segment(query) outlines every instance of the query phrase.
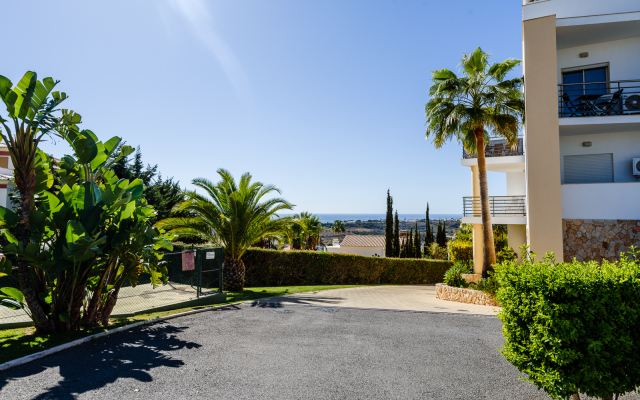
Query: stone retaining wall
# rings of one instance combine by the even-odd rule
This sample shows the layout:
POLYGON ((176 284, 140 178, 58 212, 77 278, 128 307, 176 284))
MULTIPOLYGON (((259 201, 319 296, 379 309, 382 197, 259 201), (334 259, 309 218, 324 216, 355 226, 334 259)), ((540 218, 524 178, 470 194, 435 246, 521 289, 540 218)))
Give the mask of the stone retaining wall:
POLYGON ((496 301, 494 297, 487 293, 478 290, 454 287, 438 283, 436 286, 436 298, 440 299, 480 305, 497 306, 501 305, 496 301))
POLYGON ((469 283, 478 283, 482 279, 482 275, 480 274, 462 274, 462 279, 469 283))
POLYGON ((564 262, 571 262, 574 257, 579 261, 587 261, 591 260, 600 261, 605 260, 614 261, 618 259, 621 252, 626 252, 631 245, 640 246, 640 220, 599 220, 577 219, 565 219, 563 222, 564 262))

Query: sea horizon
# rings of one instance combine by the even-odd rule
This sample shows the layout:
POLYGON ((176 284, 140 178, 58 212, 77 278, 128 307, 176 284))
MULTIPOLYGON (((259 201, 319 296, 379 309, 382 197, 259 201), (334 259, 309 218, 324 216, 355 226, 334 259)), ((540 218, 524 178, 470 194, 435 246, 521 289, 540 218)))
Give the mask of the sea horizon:
MULTIPOLYGON (((336 220, 340 220, 344 222, 351 221, 378 221, 386 219, 386 214, 369 214, 365 213, 361 214, 351 213, 318 213, 312 215, 319 216, 321 223, 332 223, 336 220)), ((430 220, 433 221, 441 219, 458 219, 462 218, 462 214, 430 214, 430 220)), ((398 215, 399 220, 416 220, 425 219, 426 215, 425 213, 417 214, 399 214, 398 215)), ((286 213, 288 214, 281 213, 280 217, 296 215, 294 213, 286 213)))

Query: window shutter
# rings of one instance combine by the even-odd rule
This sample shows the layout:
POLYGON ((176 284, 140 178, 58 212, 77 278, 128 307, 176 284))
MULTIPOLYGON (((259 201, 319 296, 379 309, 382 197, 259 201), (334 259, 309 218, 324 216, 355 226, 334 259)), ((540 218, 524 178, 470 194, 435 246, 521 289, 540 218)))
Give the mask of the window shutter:
POLYGON ((564 183, 600 183, 613 182, 613 153, 606 153, 604 154, 576 155, 564 156, 564 183))

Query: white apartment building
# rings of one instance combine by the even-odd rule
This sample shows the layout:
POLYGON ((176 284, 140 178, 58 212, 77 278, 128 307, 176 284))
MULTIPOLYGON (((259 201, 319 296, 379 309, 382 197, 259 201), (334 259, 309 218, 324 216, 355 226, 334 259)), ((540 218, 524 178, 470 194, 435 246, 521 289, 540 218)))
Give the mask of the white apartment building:
POLYGON ((13 179, 13 164, 6 146, 4 143, 0 145, 0 206, 11 208, 9 196, 14 186, 13 179))
MULTIPOLYGON (((525 82, 526 122, 521 147, 514 150, 505 147, 503 142, 491 141, 487 147, 487 170, 506 173, 507 197, 492 197, 492 223, 507 224, 510 246, 515 249, 525 242, 539 255, 554 251, 557 261, 614 259, 631 245, 640 246, 640 76, 640 0, 523 0, 523 67, 525 82)), ((481 268, 482 252, 476 160, 465 154, 461 164, 472 168, 472 197, 466 198, 463 222, 474 224, 474 258, 477 270, 481 268)))

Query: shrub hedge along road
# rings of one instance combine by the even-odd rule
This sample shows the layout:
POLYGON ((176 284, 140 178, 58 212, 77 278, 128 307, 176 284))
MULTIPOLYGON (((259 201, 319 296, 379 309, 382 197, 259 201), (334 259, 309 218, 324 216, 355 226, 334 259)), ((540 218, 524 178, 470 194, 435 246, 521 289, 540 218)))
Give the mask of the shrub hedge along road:
POLYGON ((495 276, 499 282, 497 297, 503 308, 499 316, 503 323, 504 348, 503 355, 522 372, 528 376, 527 380, 545 390, 552 398, 561 399, 579 392, 595 397, 607 398, 616 393, 627 393, 640 385, 640 264, 634 259, 637 254, 631 259, 624 256, 616 263, 577 262, 556 264, 549 258, 537 263, 526 261, 519 265, 508 261, 496 268, 495 276))
POLYGON ((418 259, 408 259, 367 257, 363 256, 312 251, 282 251, 258 249, 251 248, 244 254, 243 259, 246 269, 246 287, 276 286, 366 284, 433 284, 442 282, 445 273, 453 264, 449 261, 418 259))

